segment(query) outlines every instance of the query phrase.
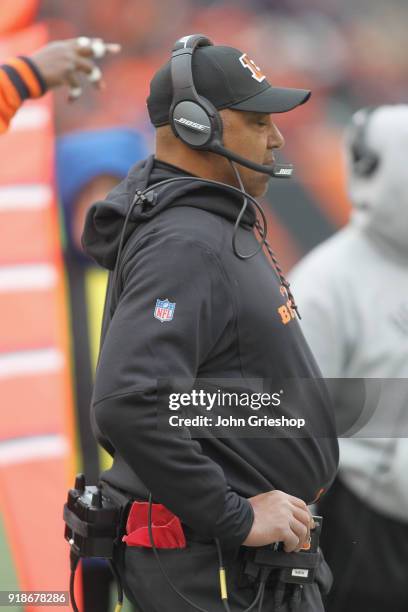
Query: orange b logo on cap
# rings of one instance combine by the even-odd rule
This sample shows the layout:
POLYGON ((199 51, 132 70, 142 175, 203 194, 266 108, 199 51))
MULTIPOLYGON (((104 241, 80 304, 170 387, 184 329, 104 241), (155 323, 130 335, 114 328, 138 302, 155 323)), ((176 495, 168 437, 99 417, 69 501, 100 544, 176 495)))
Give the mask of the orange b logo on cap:
POLYGON ((261 82, 266 78, 259 67, 255 63, 252 59, 251 60, 245 52, 239 59, 239 60, 243 67, 249 69, 251 73, 253 78, 259 82, 261 82))

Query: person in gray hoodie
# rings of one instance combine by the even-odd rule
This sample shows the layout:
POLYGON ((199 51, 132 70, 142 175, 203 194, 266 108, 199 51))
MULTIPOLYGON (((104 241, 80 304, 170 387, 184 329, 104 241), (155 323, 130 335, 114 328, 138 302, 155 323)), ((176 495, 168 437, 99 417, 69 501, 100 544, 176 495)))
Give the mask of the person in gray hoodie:
MULTIPOLYGON (((389 105, 360 111, 355 114, 346 136, 346 150, 349 194, 354 209, 346 227, 308 254, 292 271, 291 280, 302 317, 302 328, 325 377, 364 379, 367 386, 380 379, 408 379, 408 105, 389 105)), ((408 439, 400 436, 407 435, 408 399, 403 380, 389 382, 398 392, 390 406, 393 415, 387 437, 378 430, 378 437, 343 438, 340 442, 340 469, 336 483, 319 508, 325 515, 326 530, 322 547, 334 574, 334 585, 327 604, 329 612, 369 610, 373 612, 388 609, 398 612, 408 609, 408 439)), ((344 397, 336 404, 339 412, 344 408, 344 397)))

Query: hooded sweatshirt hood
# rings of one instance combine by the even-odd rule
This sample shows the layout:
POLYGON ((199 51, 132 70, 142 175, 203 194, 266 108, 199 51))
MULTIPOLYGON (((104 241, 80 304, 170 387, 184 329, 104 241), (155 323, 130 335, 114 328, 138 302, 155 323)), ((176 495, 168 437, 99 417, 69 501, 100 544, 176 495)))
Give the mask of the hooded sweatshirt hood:
POLYGON ((358 176, 354 173, 350 151, 350 136, 348 136, 347 157, 348 181, 349 193, 354 209, 351 222, 365 232, 381 247, 408 258, 408 174, 406 164, 408 153, 408 105, 390 105, 377 108, 370 116, 366 129, 365 138, 366 146, 379 156, 379 164, 373 175, 366 177, 358 176))
MULTIPOLYGON (((131 168, 126 178, 110 192, 105 200, 93 204, 88 212, 82 237, 84 251, 101 266, 110 270, 114 269, 118 252, 121 233, 126 216, 138 190, 142 191, 149 186, 170 178, 186 176, 192 178, 198 178, 184 170, 156 159, 152 155, 131 168)), ((186 180, 164 185, 154 190, 149 201, 135 205, 126 227, 125 242, 136 228, 169 207, 182 206, 193 206, 222 216, 235 223, 243 203, 243 197, 221 187, 204 184, 198 181, 190 181, 186 180)), ((250 228, 255 224, 256 215, 253 205, 249 203, 242 219, 241 224, 250 228)))

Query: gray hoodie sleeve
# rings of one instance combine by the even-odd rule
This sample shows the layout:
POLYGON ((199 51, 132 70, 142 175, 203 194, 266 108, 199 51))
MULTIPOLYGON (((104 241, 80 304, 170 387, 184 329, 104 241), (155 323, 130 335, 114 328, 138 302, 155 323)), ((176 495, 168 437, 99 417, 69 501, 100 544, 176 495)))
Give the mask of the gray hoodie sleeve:
POLYGON ((163 399, 158 392, 158 379, 195 378, 200 366, 216 345, 221 335, 230 333, 234 317, 228 284, 216 256, 207 247, 182 238, 161 236, 152 233, 141 241, 124 272, 124 287, 104 340, 97 370, 93 402, 94 418, 101 432, 141 479, 157 501, 161 502, 198 533, 210 537, 219 537, 226 545, 239 546, 249 533, 253 520, 252 508, 248 501, 229 489, 221 466, 203 454, 199 443, 178 433, 157 427, 157 410, 166 406, 158 405, 163 399), (157 299, 175 303, 172 319, 162 321, 154 316, 157 299))

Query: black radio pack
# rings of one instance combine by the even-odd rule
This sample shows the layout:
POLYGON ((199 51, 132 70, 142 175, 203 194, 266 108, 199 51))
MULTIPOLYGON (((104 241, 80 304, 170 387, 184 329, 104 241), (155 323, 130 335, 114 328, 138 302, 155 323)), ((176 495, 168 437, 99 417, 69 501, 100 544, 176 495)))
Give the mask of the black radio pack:
POLYGON ((102 489, 98 486, 86 486, 84 474, 78 474, 75 481, 75 488, 69 490, 67 502, 64 506, 63 518, 66 524, 64 537, 69 543, 73 552, 79 557, 100 557, 112 560, 114 546, 118 533, 118 528, 120 521, 120 508, 102 493, 102 489))
POLYGON ((322 526, 323 517, 317 516, 313 516, 315 527, 310 532, 310 540, 309 544, 298 552, 288 554, 283 551, 281 543, 277 546, 268 546, 257 549, 254 558, 254 563, 258 565, 265 566, 281 570, 280 575, 280 580, 285 583, 305 584, 314 582, 316 571, 320 561, 319 542, 322 526))
POLYGON ((261 568, 267 567, 273 570, 279 570, 279 581, 283 583, 290 583, 300 585, 306 584, 314 582, 317 568, 321 560, 319 549, 319 543, 323 520, 321 516, 313 516, 315 527, 310 532, 310 541, 307 546, 298 552, 293 552, 289 554, 284 551, 282 543, 257 548, 253 551, 248 552, 245 568, 245 574, 253 579, 257 577, 261 568))
POLYGON ((118 602, 115 610, 120 611, 123 601, 123 590, 120 577, 114 562, 114 549, 119 537, 124 515, 123 511, 125 506, 118 501, 110 498, 103 493, 102 484, 87 487, 84 474, 78 474, 75 481, 75 488, 69 490, 67 502, 64 506, 63 515, 65 526, 64 536, 70 546, 70 561, 71 565, 70 588, 70 594, 71 604, 74 612, 79 612, 75 599, 74 584, 76 569, 81 558, 86 557, 96 557, 106 559, 117 582, 118 602))
POLYGON ((315 526, 310 532, 310 541, 300 551, 288 553, 284 551, 282 542, 250 550, 246 554, 243 570, 244 579, 254 582, 263 574, 268 576, 268 580, 274 581, 274 609, 280 609, 285 599, 287 603, 287 609, 291 612, 298 612, 301 602, 303 585, 315 582, 317 568, 321 562, 321 554, 319 548, 319 543, 323 520, 321 516, 313 516, 315 526))

